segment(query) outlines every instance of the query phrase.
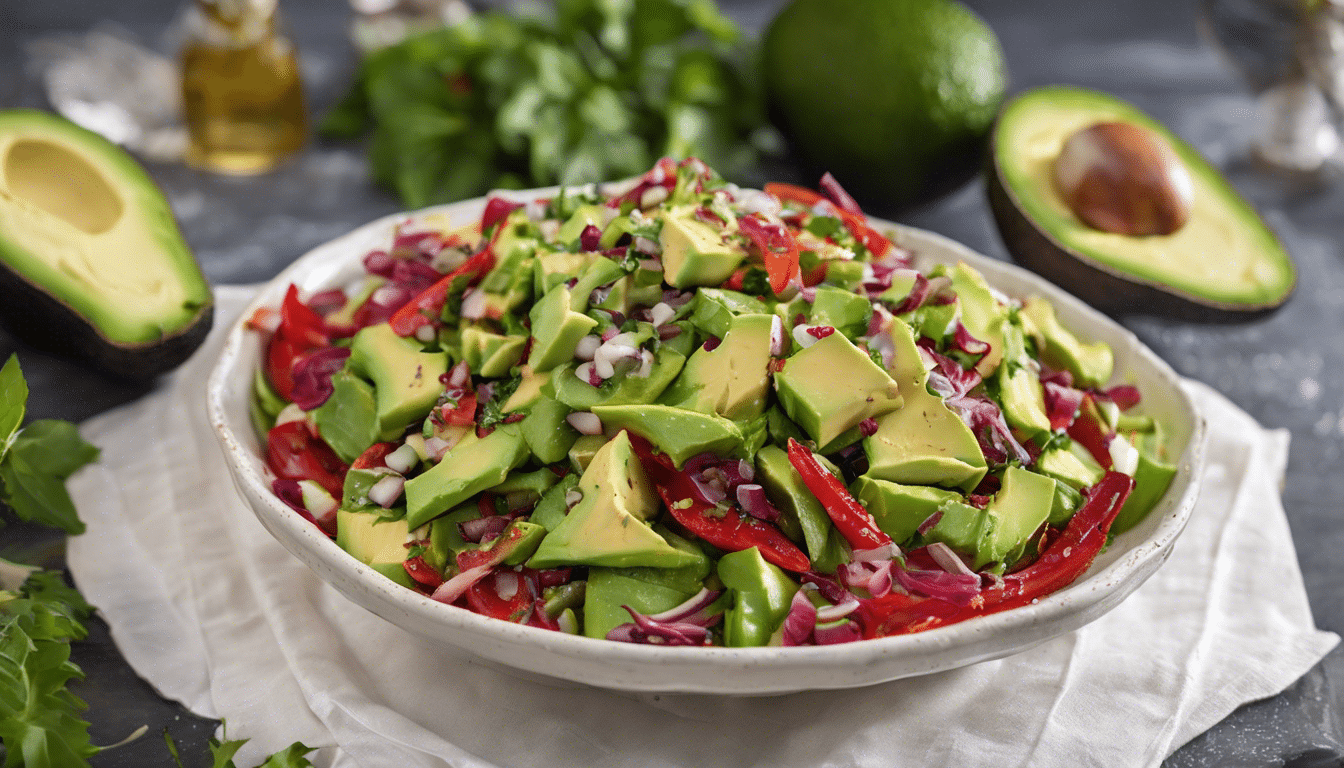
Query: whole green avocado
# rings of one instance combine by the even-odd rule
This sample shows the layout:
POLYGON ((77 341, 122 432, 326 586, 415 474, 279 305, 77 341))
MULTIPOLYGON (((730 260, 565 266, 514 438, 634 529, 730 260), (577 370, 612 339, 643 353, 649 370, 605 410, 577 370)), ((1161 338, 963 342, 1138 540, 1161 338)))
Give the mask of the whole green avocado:
POLYGON ((771 117, 788 139, 794 154, 814 176, 829 170, 868 210, 892 211, 934 199, 966 182, 981 170, 990 129, 1004 94, 1006 67, 997 37, 977 16, 955 0, 793 0, 769 25, 762 41, 762 68, 771 117))
POLYGON ((208 333, 214 315, 211 290, 179 230, 168 203, 143 169, 124 151, 98 135, 57 116, 33 109, 0 110, 0 296, 0 319, 17 336, 37 346, 89 363, 108 373, 125 378, 146 379, 175 368, 197 348, 208 333))

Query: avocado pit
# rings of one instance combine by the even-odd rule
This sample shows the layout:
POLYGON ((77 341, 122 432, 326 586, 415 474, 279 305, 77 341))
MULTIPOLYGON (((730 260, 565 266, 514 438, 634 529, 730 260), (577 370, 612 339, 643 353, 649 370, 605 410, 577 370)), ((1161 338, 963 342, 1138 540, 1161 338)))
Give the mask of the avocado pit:
POLYGON ((1193 183, 1188 171, 1168 144, 1151 131, 1132 123, 1118 122, 1100 122, 1078 131, 1067 139, 1053 165, 1053 179, 1060 194, 1072 212, 1093 229, 1130 236, 1169 235, 1180 229, 1189 220, 1193 198, 1193 183))

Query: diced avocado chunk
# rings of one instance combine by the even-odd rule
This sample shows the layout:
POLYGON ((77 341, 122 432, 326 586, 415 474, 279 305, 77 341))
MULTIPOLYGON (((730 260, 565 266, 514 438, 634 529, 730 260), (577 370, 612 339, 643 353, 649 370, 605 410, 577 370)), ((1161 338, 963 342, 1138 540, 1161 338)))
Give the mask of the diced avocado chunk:
POLYGON ((866 333, 873 310, 873 305, 866 297, 832 285, 823 284, 816 287, 814 300, 809 318, 809 324, 831 326, 848 337, 855 338, 866 333))
POLYGON ((1023 320, 1026 333, 1034 338, 1042 361, 1055 370, 1068 370, 1073 376, 1076 384, 1081 387, 1090 388, 1101 387, 1107 383, 1112 375, 1114 360, 1110 346, 1104 342, 1084 342, 1058 322, 1052 305, 1043 298, 1035 297, 1025 300, 1019 314, 1023 320))
POLYGON ((562 284, 552 287, 530 310, 533 344, 526 364, 535 372, 542 373, 572 360, 579 340, 597 325, 596 321, 586 315, 571 309, 571 292, 567 286, 562 284))
POLYGON ((1001 488, 985 508, 985 513, 994 519, 994 531, 978 554, 973 567, 978 569, 992 562, 1010 565, 1010 561, 1020 554, 1028 538, 1046 522, 1053 508, 1055 492, 1055 480, 1015 466, 1009 466, 1005 472, 1001 488))
POLYGON ((1087 451, 1080 446, 1076 449, 1075 448, 1052 447, 1042 452, 1034 465, 1036 471, 1079 490, 1094 485, 1104 477, 1105 470, 1087 451))
POLYGON ((683 288, 694 286, 716 286, 727 280, 747 255, 745 249, 732 236, 737 230, 735 221, 725 230, 695 219, 695 206, 675 206, 662 215, 663 223, 659 238, 661 246, 665 281, 674 287, 683 288))
POLYGON ((1157 458, 1149 451, 1142 448, 1139 451, 1139 460, 1134 476, 1135 486, 1110 528, 1112 534, 1123 533, 1141 522, 1167 491, 1177 472, 1176 466, 1157 458))
POLYGON ((627 430, 646 439, 657 448, 668 455, 679 469, 687 459, 698 454, 707 452, 722 456, 732 455, 742 446, 744 439, 741 429, 735 422, 716 415, 700 413, 660 404, 641 405, 608 405, 594 406, 592 412, 599 417, 607 430, 627 430))
POLYGON ((942 542, 955 551, 973 560, 991 548, 991 541, 995 531, 997 519, 980 509, 960 501, 948 501, 937 510, 942 514, 937 521, 922 537, 928 542, 942 542))
POLYGON ((787 414, 821 446, 825 447, 843 433, 870 417, 877 417, 899 409, 903 402, 902 392, 894 380, 842 334, 832 333, 788 358, 783 369, 773 375, 780 402, 787 414))
POLYGON ((585 471, 598 451, 606 444, 607 440, 603 435, 582 435, 573 443, 567 454, 571 470, 580 474, 585 471))
POLYGON ((694 301, 694 309, 690 317, 691 323, 705 334, 719 338, 724 337, 732 325, 733 318, 738 315, 753 314, 765 314, 770 311, 764 302, 747 294, 727 289, 713 288, 700 288, 694 301))
POLYGON ((569 492, 577 487, 579 480, 579 475, 575 473, 569 473, 543 493, 541 498, 529 517, 530 521, 544 527, 548 530, 554 530, 566 516, 568 509, 565 498, 569 492))
POLYGON ((1003 336, 1006 349, 1004 360, 994 375, 999 390, 1003 413, 1008 423, 1029 436, 1050 431, 1050 420, 1046 410, 1044 391, 1037 372, 1025 351, 1022 331, 1015 323, 1003 323, 1003 336))
POLYGON ((764 646, 788 613, 791 602, 799 587, 785 572, 762 557, 757 546, 725 554, 718 560, 717 573, 724 585, 732 594, 732 604, 724 617, 724 644, 730 647, 745 647, 764 646))
POLYGON ((576 411, 590 410, 597 405, 610 405, 651 403, 658 398, 677 377, 685 362, 685 357, 668 345, 663 345, 654 356, 654 361, 648 376, 641 377, 632 372, 618 375, 596 386, 579 379, 575 373, 578 365, 572 364, 557 369, 551 380, 555 398, 576 411))
POLYGON ((520 370, 520 383, 504 404, 503 411, 507 413, 525 410, 543 397, 542 390, 549 383, 552 373, 550 371, 539 373, 535 372, 528 366, 522 366, 520 370))
POLYGON ((591 225, 602 229, 605 225, 605 215, 612 210, 603 205, 591 204, 582 204, 576 208, 573 214, 562 224, 555 237, 555 242, 567 245, 576 244, 586 227, 591 225))
POLYGON ((578 278, 570 293, 570 309, 576 312, 585 312, 590 304, 590 296, 595 289, 618 280, 625 275, 624 270, 613 260, 603 257, 598 257, 590 264, 578 278))
POLYGON ((700 587, 689 591, 629 574, 630 571, 655 571, 663 569, 619 569, 594 567, 589 570, 584 603, 584 636, 602 639, 614 628, 632 620, 624 605, 645 615, 651 615, 672 609, 694 596, 700 587))
POLYGON ((473 373, 477 375, 494 378, 507 376, 511 368, 520 362, 528 337, 493 333, 472 324, 463 328, 461 332, 461 345, 464 358, 473 373))
POLYGON ((535 295, 543 296, 556 286, 565 283, 580 273, 599 256, 593 253, 557 251, 551 250, 544 245, 538 247, 533 260, 533 290, 535 295))
POLYGON ((542 542, 529 564, 533 569, 568 565, 581 565, 623 567, 636 566, 672 568, 689 564, 695 559, 685 552, 674 548, 646 522, 661 510, 661 504, 632 447, 628 433, 622 432, 599 449, 579 479, 578 490, 584 496, 542 542))
POLYGON ((990 350, 977 361, 975 368, 983 376, 987 377, 997 369, 1004 356, 1003 326, 1008 317, 1007 307, 996 300, 988 284, 980 273, 962 261, 951 271, 952 286, 956 293, 962 321, 967 330, 973 337, 990 345, 990 350))
POLYGON ((373 568, 403 586, 410 587, 414 584, 402 564, 408 553, 409 528, 405 519, 388 520, 375 514, 344 509, 337 511, 337 530, 336 543, 357 560, 373 568))
POLYGON ((580 435, 567 421, 566 417, 572 412, 570 408, 550 398, 542 398, 529 407, 524 418, 518 425, 529 450, 540 462, 547 464, 555 463, 563 460, 580 435))
POLYGON ((896 318, 887 328, 894 345, 891 373, 906 398, 902 407, 877 419, 877 432, 863 441, 870 465, 866 475, 876 479, 911 485, 934 485, 973 489, 986 474, 987 465, 975 436, 956 414, 947 407, 941 398, 926 390, 927 372, 923 366, 910 327, 896 318))
POLYGON ((511 470, 521 465, 529 456, 527 446, 516 425, 501 425, 483 439, 470 434, 459 443, 432 468, 406 482, 407 516, 409 526, 417 527, 478 493, 502 483, 511 470))
POLYGON ((711 350, 698 348, 686 362, 678 378, 661 396, 659 402, 705 413, 716 413, 730 419, 751 419, 763 414, 769 387, 768 367, 770 362, 771 328, 776 319, 770 314, 733 315, 730 328, 718 346, 711 350))
POLYGON ((329 398, 312 413, 312 417, 322 438, 344 462, 350 463, 379 439, 380 431, 374 389, 370 384, 344 369, 334 373, 331 378, 333 390, 329 398))
POLYGON ((856 498, 872 515, 879 528, 888 534, 897 543, 904 542, 916 534, 918 527, 948 502, 960 502, 963 497, 957 492, 933 487, 904 485, 862 475, 851 485, 851 490, 856 498))
POLYGON ((353 338, 346 369, 373 382, 380 441, 397 439, 410 425, 421 422, 436 403, 443 390, 440 378, 447 371, 448 361, 445 352, 425 352, 418 341, 398 336, 387 323, 362 328, 353 338))

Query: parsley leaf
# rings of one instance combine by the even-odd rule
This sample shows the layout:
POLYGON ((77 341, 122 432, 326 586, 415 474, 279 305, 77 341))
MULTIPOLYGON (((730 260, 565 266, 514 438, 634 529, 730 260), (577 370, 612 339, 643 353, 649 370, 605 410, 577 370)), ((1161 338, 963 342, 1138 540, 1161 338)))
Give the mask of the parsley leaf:
POLYGON ((59 528, 71 534, 81 533, 85 530, 63 483, 76 470, 97 458, 99 450, 82 439, 73 423, 51 420, 41 420, 31 424, 14 438, 8 452, 0 462, 0 501, 6 501, 20 519, 59 528))
POLYGON ((12 355, 0 370, 0 461, 4 458, 23 420, 28 390, 18 362, 17 355, 12 355))

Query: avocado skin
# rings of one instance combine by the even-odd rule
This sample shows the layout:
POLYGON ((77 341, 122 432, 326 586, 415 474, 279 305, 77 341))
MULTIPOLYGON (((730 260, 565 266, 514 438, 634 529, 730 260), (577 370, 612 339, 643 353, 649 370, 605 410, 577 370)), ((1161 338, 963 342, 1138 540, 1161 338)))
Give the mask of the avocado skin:
POLYGON ((996 158, 987 172, 987 196, 1001 237, 1015 261, 1060 286, 1095 308, 1115 317, 1138 314, 1155 315, 1181 320, 1204 323, 1253 321, 1272 314, 1291 296, 1296 285, 1275 302, 1263 304, 1238 304, 1221 302, 1121 273, 1070 249, 1041 231, 1022 213, 1002 178, 996 158))
POLYGON ((0 316, 0 323, 15 337, 35 348, 82 363, 111 376, 132 381, 144 381, 173 370, 187 360, 204 341, 213 324, 214 310, 213 298, 202 306, 187 325, 152 342, 141 344, 126 344, 108 340, 94 326, 61 300, 46 291, 0 259, 0 316))

